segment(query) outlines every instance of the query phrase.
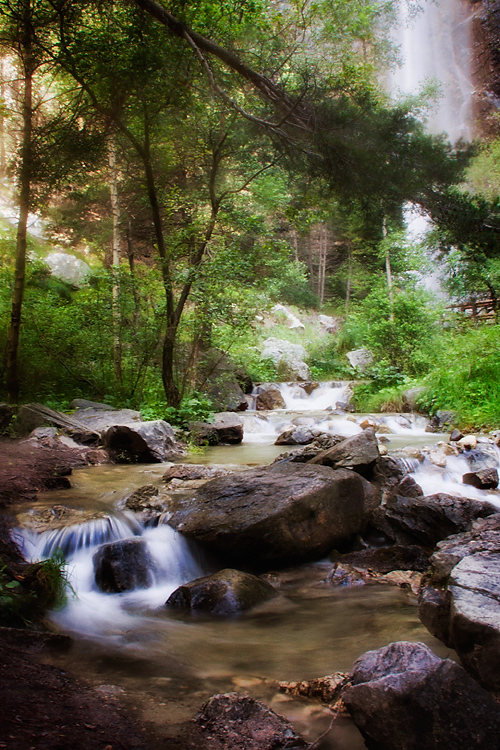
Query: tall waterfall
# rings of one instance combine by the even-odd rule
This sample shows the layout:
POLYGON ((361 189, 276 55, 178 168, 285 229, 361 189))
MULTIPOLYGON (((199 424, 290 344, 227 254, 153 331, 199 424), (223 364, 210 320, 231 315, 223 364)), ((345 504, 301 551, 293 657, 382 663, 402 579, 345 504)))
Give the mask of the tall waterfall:
POLYGON ((471 140, 473 135, 472 118, 472 99, 474 91, 471 76, 471 12, 469 3, 462 0, 420 0, 419 4, 411 0, 398 0, 397 22, 393 31, 393 37, 398 47, 401 65, 388 76, 388 87, 391 94, 417 94, 428 81, 437 82, 440 88, 440 97, 428 116, 428 129, 434 133, 446 133, 453 144, 460 138, 471 140))

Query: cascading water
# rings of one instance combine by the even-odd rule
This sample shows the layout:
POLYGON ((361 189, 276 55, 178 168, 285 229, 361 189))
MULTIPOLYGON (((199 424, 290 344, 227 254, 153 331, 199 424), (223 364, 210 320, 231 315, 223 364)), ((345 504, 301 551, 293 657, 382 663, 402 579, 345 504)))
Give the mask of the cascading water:
POLYGON ((427 127, 432 133, 445 133, 453 144, 459 139, 470 141, 473 135, 472 116, 472 103, 474 88, 471 77, 471 13, 470 4, 461 0, 423 0, 417 4, 408 0, 400 0, 397 6, 397 21, 393 33, 394 40, 399 49, 400 64, 388 77, 388 89, 394 97, 401 95, 417 95, 427 83, 435 83, 439 86, 438 100, 429 113, 427 127))

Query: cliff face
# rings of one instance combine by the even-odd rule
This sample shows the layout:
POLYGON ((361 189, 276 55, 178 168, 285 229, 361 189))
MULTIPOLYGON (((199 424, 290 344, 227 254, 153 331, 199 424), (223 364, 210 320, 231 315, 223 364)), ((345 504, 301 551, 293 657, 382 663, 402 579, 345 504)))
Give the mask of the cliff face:
POLYGON ((500 136, 500 123, 498 116, 500 109, 500 0, 474 0, 470 3, 473 16, 472 24, 473 34, 473 76, 475 88, 474 114, 479 134, 484 137, 500 136))

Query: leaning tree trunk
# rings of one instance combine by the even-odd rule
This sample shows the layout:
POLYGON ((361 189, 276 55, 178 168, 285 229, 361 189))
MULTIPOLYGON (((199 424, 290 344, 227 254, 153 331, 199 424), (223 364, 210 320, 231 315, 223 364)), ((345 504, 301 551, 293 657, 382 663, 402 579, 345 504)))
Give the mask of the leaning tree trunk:
POLYGON ((7 396, 9 403, 17 403, 20 389, 18 366, 18 354, 22 309, 24 295, 25 279, 28 213, 30 206, 32 167, 32 118, 33 114, 32 99, 32 85, 35 66, 32 51, 32 43, 30 19, 31 14, 30 1, 26 0, 25 4, 24 25, 24 37, 22 41, 22 56, 24 71, 23 114, 23 121, 19 186, 19 196, 20 212, 17 231, 16 257, 11 317, 7 343, 6 362, 6 374, 7 396))
POLYGON ((121 323, 120 265, 121 255, 120 230, 120 209, 118 193, 118 174, 116 160, 116 148, 114 136, 112 135, 109 142, 108 159, 110 178, 110 197, 112 216, 112 273, 113 277, 112 290, 113 349, 114 376, 118 384, 122 382, 121 323))

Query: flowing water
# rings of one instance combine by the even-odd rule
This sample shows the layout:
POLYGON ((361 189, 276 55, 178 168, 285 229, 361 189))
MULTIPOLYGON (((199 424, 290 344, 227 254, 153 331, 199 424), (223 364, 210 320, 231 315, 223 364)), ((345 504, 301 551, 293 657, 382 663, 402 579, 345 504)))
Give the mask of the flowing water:
MULTIPOLYGON (((141 526, 133 516, 116 510, 120 500, 138 486, 151 483, 161 486, 165 465, 149 465, 88 467, 74 471, 71 489, 43 495, 36 507, 61 504, 99 514, 94 520, 41 534, 18 530, 18 540, 27 558, 40 559, 61 546, 67 556, 68 574, 75 593, 64 609, 51 615, 54 628, 76 635, 71 652, 52 659, 94 684, 102 693, 117 693, 140 709, 140 714, 164 740, 177 735, 182 722, 192 718, 205 699, 214 693, 238 690, 249 693, 289 718, 308 739, 315 740, 328 726, 332 717, 325 706, 281 694, 275 681, 308 679, 349 669, 358 655, 396 640, 419 640, 427 643, 442 657, 449 652, 420 625, 413 597, 396 587, 377 584, 349 590, 333 588, 326 580, 330 565, 326 560, 273 574, 270 581, 278 583, 281 596, 235 620, 178 615, 163 607, 170 593, 179 585, 216 569, 213 562, 207 561, 201 551, 164 523, 154 528, 141 526), (92 556, 102 542, 140 536, 146 541, 154 563, 149 587, 119 594, 104 594, 95 587, 92 556)), ((293 384, 281 386, 288 409, 243 414, 245 429, 243 445, 208 449, 187 459, 193 463, 250 465, 270 463, 278 453, 289 448, 273 446, 276 436, 291 424, 319 427, 322 431, 349 436, 360 431, 364 415, 333 414, 336 402, 347 399, 347 384, 324 384, 309 396, 293 384)), ((460 477, 471 465, 462 457, 450 457, 445 468, 407 458, 407 467, 427 492, 450 491, 497 500, 497 493, 484 493, 461 484, 460 477)), ((395 414, 375 416, 390 432, 386 436, 389 449, 435 443, 445 436, 425 433, 426 420, 420 416, 395 414)), ((320 746, 340 750, 358 750, 365 746, 359 734, 347 718, 339 720, 320 746)), ((496 460, 498 450, 486 443, 491 462, 496 460)))

